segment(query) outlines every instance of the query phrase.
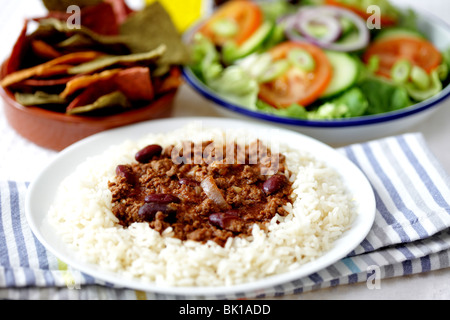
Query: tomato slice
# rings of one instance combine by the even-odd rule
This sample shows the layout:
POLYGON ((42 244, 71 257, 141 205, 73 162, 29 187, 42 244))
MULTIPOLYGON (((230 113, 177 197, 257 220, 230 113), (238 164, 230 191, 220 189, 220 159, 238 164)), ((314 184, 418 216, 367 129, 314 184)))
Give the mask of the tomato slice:
POLYGON ((260 27, 263 22, 263 14, 260 8, 254 2, 243 0, 233 0, 226 3, 219 8, 213 15, 199 30, 203 34, 210 39, 217 45, 223 45, 226 41, 233 40, 237 45, 241 45, 243 43, 260 27), (224 20, 236 24, 236 31, 234 34, 227 36, 217 34, 214 30, 215 24, 224 20))
MULTIPOLYGON (((326 4, 336 6, 350 10, 357 14, 361 17, 366 20, 370 18, 372 15, 372 13, 367 13, 363 8, 353 4, 344 3, 338 0, 326 0, 326 4)), ((380 19, 381 25, 386 27, 388 26, 392 26, 396 24, 397 24, 397 17, 388 15, 389 14, 385 14, 380 16, 380 19)))
POLYGON ((269 51, 274 61, 286 58, 291 50, 296 49, 306 50, 312 57, 315 61, 315 68, 309 71, 305 71, 293 66, 277 78, 269 82, 260 84, 259 98, 265 102, 277 108, 284 108, 296 103, 302 106, 307 106, 316 100, 324 92, 331 80, 332 76, 332 67, 325 54, 319 47, 308 43, 285 42, 273 48, 269 51))
POLYGON ((396 37, 394 38, 380 39, 369 46, 363 56, 363 61, 367 64, 372 56, 377 56, 379 59, 379 67, 376 73, 385 77, 390 78, 391 70, 394 64, 401 59, 405 59, 409 61, 414 65, 420 67, 429 73, 439 66, 442 60, 442 55, 430 42, 422 38, 408 37, 396 37))

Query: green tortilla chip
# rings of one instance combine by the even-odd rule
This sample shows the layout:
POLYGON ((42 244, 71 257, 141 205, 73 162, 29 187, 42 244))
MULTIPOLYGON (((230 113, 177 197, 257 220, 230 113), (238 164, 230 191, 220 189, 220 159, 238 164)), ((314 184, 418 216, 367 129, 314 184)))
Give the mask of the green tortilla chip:
POLYGON ((56 44, 56 47, 62 49, 66 49, 66 50, 70 49, 79 48, 83 48, 91 46, 91 47, 96 45, 96 42, 89 37, 85 35, 81 34, 74 34, 74 35, 56 44))
MULTIPOLYGON (((120 34, 123 38, 126 44, 130 49, 132 53, 138 53, 147 52, 156 48, 163 44, 165 45, 167 49, 162 58, 157 62, 166 70, 168 65, 179 65, 187 63, 189 59, 189 53, 187 48, 181 39, 181 37, 167 12, 159 2, 156 2, 129 16, 127 20, 120 26, 120 34)), ((159 75, 156 70, 153 75, 159 75)))
POLYGON ((16 92, 15 95, 16 101, 25 106, 33 106, 51 104, 64 104, 68 102, 57 94, 50 94, 40 91, 31 94, 16 92))
MULTIPOLYGON (((129 52, 128 46, 125 38, 118 35, 105 35, 99 34, 83 26, 76 29, 70 29, 68 25, 63 21, 53 18, 49 18, 40 20, 38 29, 30 36, 30 38, 41 39, 52 38, 50 37, 56 38, 60 34, 65 35, 69 34, 72 37, 79 35, 78 40, 83 39, 84 44, 95 46, 98 46, 111 49, 111 51, 124 52, 124 51, 129 52)), ((70 45, 74 46, 73 40, 66 40, 71 38, 70 37, 62 41, 64 47, 69 47, 70 45), (69 41, 69 43, 64 43, 64 41, 69 41)))
POLYGON ((90 73, 95 71, 100 70, 113 65, 127 64, 141 62, 146 62, 154 60, 160 58, 166 51, 166 47, 163 45, 161 45, 155 49, 148 52, 132 54, 128 55, 114 56, 109 55, 107 56, 103 56, 99 58, 86 63, 81 64, 77 66, 73 67, 68 70, 68 73, 71 74, 90 73))
POLYGON ((127 98, 123 93, 119 91, 113 92, 100 97, 93 103, 88 105, 74 107, 74 108, 67 110, 67 114, 73 115, 78 114, 90 113, 92 112, 114 107, 126 108, 130 108, 131 105, 127 98))

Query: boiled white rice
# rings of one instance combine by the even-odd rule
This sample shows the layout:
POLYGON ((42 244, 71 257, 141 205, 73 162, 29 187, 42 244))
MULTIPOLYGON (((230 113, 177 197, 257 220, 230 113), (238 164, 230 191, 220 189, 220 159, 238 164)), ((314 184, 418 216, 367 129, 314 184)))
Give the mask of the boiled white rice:
POLYGON ((118 273, 124 276, 167 286, 218 286, 239 284, 290 271, 323 255, 350 226, 355 216, 352 197, 347 191, 337 173, 318 161, 305 150, 301 151, 279 144, 279 151, 286 156, 286 163, 292 174, 290 178, 293 183, 292 205, 285 206, 290 214, 284 217, 277 216, 272 219, 267 232, 255 227, 249 239, 238 238, 230 239, 223 248, 212 241, 205 244, 192 241, 181 241, 171 236, 171 230, 167 230, 161 235, 144 223, 134 223, 128 228, 123 228, 111 211, 111 195, 107 182, 114 179, 116 165, 134 162, 134 153, 149 144, 158 144, 165 146, 178 143, 183 140, 202 141, 209 139, 217 141, 229 141, 230 137, 235 139, 245 137, 250 140, 257 138, 253 134, 244 130, 225 133, 222 129, 202 128, 201 132, 193 124, 166 134, 151 134, 137 141, 128 141, 110 148, 102 154, 88 159, 62 182, 49 213, 49 220, 64 242, 78 254, 83 261, 99 265, 102 269, 118 273))

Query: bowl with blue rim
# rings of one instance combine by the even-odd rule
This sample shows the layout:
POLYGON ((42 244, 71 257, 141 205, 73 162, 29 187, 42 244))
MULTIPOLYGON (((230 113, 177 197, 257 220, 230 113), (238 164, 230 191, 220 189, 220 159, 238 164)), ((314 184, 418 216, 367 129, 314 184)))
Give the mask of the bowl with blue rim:
POLYGON ((191 48, 193 62, 183 68, 183 76, 188 85, 199 94, 211 101, 213 106, 224 116, 265 122, 298 131, 332 145, 340 145, 369 140, 398 133, 423 122, 444 104, 450 95, 450 28, 446 22, 428 13, 418 12, 406 7, 395 7, 385 1, 380 1, 371 15, 345 0, 331 0, 321 5, 294 5, 284 2, 254 3, 250 1, 233 1, 220 7, 209 17, 194 26, 184 34, 184 40, 191 48))

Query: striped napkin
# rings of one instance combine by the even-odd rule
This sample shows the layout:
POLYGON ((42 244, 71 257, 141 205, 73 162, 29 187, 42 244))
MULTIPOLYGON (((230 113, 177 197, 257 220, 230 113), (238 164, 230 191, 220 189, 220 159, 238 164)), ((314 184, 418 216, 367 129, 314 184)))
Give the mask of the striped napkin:
POLYGON ((0 298, 7 299, 194 299, 238 299, 286 296, 338 285, 365 282, 372 287, 377 287, 381 279, 397 277, 450 267, 450 179, 427 147, 421 134, 412 133, 349 146, 339 149, 365 173, 373 187, 377 203, 377 211, 375 223, 366 239, 344 259, 308 277, 256 292, 248 292, 227 296, 192 297, 160 295, 156 293, 117 288, 111 284, 102 282, 71 268, 51 254, 37 241, 27 224, 24 213, 24 204, 28 183, 5 181, 0 183, 0 298))

